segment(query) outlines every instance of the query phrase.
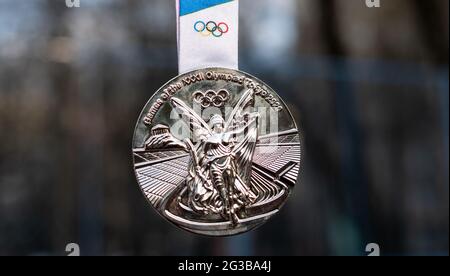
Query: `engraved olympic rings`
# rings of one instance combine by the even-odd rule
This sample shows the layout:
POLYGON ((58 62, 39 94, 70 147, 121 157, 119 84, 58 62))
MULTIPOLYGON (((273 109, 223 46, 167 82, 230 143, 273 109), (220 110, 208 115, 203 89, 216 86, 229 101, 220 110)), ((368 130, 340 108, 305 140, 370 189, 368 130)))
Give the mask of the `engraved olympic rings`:
POLYGON ((204 93, 200 91, 198 91, 193 94, 193 98, 195 102, 201 104, 202 107, 205 108, 211 107, 215 107, 219 108, 224 106, 226 102, 230 99, 230 94, 227 90, 223 89, 217 92, 213 90, 209 90, 204 93))
POLYGON ((229 32, 229 27, 227 23, 223 22, 217 23, 213 21, 210 21, 206 23, 205 22, 200 20, 201 21, 197 21, 194 25, 194 30, 204 36, 208 36, 212 34, 215 37, 220 37, 229 32))

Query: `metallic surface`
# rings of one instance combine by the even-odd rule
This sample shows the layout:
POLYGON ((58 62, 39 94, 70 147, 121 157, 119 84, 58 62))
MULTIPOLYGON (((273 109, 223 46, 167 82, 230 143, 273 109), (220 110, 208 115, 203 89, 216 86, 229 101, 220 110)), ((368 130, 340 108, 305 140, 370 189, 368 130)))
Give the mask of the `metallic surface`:
POLYGON ((139 184, 147 199, 162 216, 183 229, 196 233, 213 236, 223 236, 239 234, 250 230, 260 225, 278 212, 287 199, 296 183, 299 171, 301 154, 300 135, 292 116, 283 102, 273 90, 259 80, 245 73, 228 69, 212 68, 191 72, 174 79, 162 87, 147 103, 138 121, 135 131, 133 142, 134 167, 139 184))

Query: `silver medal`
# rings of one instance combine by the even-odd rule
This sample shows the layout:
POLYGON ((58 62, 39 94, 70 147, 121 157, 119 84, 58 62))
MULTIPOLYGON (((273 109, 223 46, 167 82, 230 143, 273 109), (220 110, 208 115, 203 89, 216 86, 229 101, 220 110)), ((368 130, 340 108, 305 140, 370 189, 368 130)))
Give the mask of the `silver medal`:
POLYGON ((289 110, 277 94, 269 87, 254 77, 242 72, 228 69, 212 68, 191 72, 177 77, 162 87, 147 103, 136 125, 133 142, 133 152, 135 173, 142 192, 154 208, 165 218, 179 227, 194 233, 212 236, 227 236, 246 232, 262 224, 278 212, 289 196, 297 181, 300 166, 301 148, 299 131, 289 110))

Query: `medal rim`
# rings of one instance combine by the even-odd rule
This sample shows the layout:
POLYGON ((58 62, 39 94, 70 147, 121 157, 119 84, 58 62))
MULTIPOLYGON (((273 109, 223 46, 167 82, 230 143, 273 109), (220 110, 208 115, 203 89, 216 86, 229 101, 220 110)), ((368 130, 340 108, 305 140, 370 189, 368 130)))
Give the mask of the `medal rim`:
POLYGON ((257 229, 263 226, 270 220, 277 216, 288 202, 294 192, 303 171, 303 159, 304 139, 296 121, 296 120, 288 106, 282 97, 270 86, 259 78, 252 75, 244 71, 230 68, 218 67, 206 67, 179 74, 163 84, 156 90, 144 105, 141 112, 140 112, 134 128, 131 146, 132 167, 139 190, 153 210, 155 212, 166 221, 177 228, 189 233, 197 235, 202 237, 219 238, 231 237, 241 235, 257 229), (262 84, 275 93, 278 99, 283 106, 290 117, 295 128, 299 136, 300 155, 299 156, 299 170, 296 179, 296 183, 292 187, 288 187, 288 193, 286 199, 273 210, 278 210, 277 212, 261 222, 244 230, 229 234, 208 234, 200 233, 180 225, 164 216, 164 214, 157 209, 146 195, 139 181, 135 166, 136 166, 134 155, 134 145, 136 133, 140 124, 140 120, 145 114, 145 109, 152 101, 156 97, 160 94, 159 92, 166 86, 180 78, 205 70, 215 71, 226 70, 241 74, 252 79, 260 84, 262 84))

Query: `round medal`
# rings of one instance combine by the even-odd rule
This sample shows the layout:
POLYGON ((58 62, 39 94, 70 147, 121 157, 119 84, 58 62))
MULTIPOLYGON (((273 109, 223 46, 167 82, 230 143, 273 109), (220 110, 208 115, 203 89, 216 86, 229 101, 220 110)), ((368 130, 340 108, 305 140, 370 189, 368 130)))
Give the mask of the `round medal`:
POLYGON ((246 232, 262 224, 278 212, 287 199, 296 183, 300 167, 301 147, 299 131, 293 118, 287 107, 277 94, 268 86, 253 76, 236 70, 217 68, 209 68, 195 71, 176 77, 161 88, 147 103, 136 125, 133 142, 133 153, 135 173, 142 192, 154 208, 165 218, 179 227, 194 233, 212 236, 227 236, 246 232))

